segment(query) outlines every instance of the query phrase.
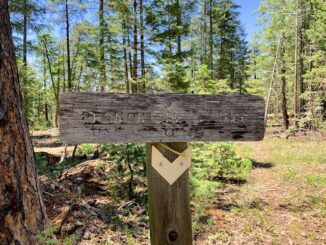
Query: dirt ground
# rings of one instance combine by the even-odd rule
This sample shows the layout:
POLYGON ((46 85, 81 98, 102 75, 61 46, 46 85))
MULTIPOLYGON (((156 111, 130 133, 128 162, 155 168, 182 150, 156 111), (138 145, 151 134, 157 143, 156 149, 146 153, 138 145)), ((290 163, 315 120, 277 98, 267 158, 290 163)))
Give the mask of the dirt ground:
MULTIPOLYGON (((326 142, 323 134, 306 135, 279 137, 273 132, 269 132, 264 141, 260 142, 247 142, 237 143, 237 152, 242 156, 253 159, 253 169, 245 183, 223 183, 216 190, 215 195, 203 214, 203 229, 194 234, 194 244, 326 244, 326 142)), ((137 185, 136 191, 138 198, 131 200, 123 193, 128 186, 127 179, 120 179, 118 186, 114 177, 119 174, 115 164, 103 157, 98 159, 85 161, 80 164, 76 163, 72 168, 66 170, 56 179, 51 179, 45 176, 40 176, 45 203, 57 237, 62 239, 73 234, 78 244, 149 244, 149 223, 146 208, 146 183, 144 178, 136 179, 137 185)), ((49 133, 34 133, 35 152, 46 151, 46 148, 54 148, 61 147, 58 141, 58 134, 53 130, 49 133)))

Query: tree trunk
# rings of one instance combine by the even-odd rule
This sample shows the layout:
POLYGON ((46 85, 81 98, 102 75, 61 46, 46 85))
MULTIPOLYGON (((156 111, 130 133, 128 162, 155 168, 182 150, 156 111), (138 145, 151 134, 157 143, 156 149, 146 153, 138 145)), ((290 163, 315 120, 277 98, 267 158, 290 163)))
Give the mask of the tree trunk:
POLYGON ((267 125, 268 115, 269 107, 270 107, 272 91, 274 87, 274 83, 277 67, 277 65, 279 57, 279 53, 283 44, 284 38, 282 34, 279 39, 278 45, 277 48, 274 62, 271 79, 269 90, 266 103, 264 120, 265 124, 266 127, 267 125))
POLYGON ((224 60, 224 31, 222 26, 221 30, 221 34, 219 35, 221 35, 220 39, 221 37, 220 44, 220 54, 219 71, 219 79, 223 79, 225 78, 224 71, 224 62, 223 64, 224 60))
POLYGON ((58 120, 59 106, 60 106, 59 102, 60 84, 59 77, 57 80, 57 85, 55 84, 54 75, 52 69, 52 65, 50 60, 49 53, 47 45, 47 40, 43 40, 44 44, 44 47, 45 55, 47 59, 49 72, 50 74, 50 78, 52 86, 53 93, 55 97, 56 105, 55 115, 54 122, 54 126, 57 127, 58 127, 58 120))
POLYGON ((23 64, 26 69, 27 66, 27 27, 28 13, 28 9, 27 0, 24 0, 23 20, 23 64))
POLYGON ((140 0, 140 33, 141 51, 141 69, 142 87, 142 92, 145 92, 146 88, 145 79, 146 72, 145 67, 145 52, 144 35, 144 31, 143 14, 143 0, 140 0))
POLYGON ((124 29, 123 38, 123 46, 124 60, 125 76, 125 80, 126 92, 129 93, 130 93, 129 79, 128 72, 128 61, 127 56, 126 37, 125 39, 126 31, 126 24, 124 20, 123 25, 123 31, 124 29))
POLYGON ((181 17, 182 13, 181 12, 181 8, 179 0, 177 0, 177 9, 177 24, 178 28, 177 35, 177 57, 179 61, 182 61, 182 52, 181 39, 181 35, 180 30, 182 27, 182 22, 181 17))
MULTIPOLYGON (((46 56, 44 53, 43 58, 43 75, 44 79, 43 84, 44 93, 46 93, 46 56)), ((49 119, 48 112, 48 107, 47 98, 45 95, 44 110, 45 119, 48 123, 49 119)))
POLYGON ((21 93, 19 84, 18 73, 10 25, 9 13, 7 0, 0 0, 0 99, 0 180, 0 244, 20 244, 29 245, 36 244, 35 235, 39 233, 47 227, 47 218, 41 195, 35 166, 35 162, 32 143, 30 137, 25 114, 22 103, 21 93))
POLYGON ((68 90, 71 91, 72 91, 72 78, 71 73, 72 75, 71 66, 70 48, 70 28, 69 15, 68 0, 66 0, 65 3, 65 9, 66 27, 66 36, 67 54, 67 58, 68 76, 68 90))
POLYGON ((99 44, 100 58, 100 62, 99 66, 100 70, 100 92, 105 92, 106 79, 105 62, 105 54, 104 39, 105 31, 104 12, 104 0, 100 0, 99 5, 99 17, 100 31, 99 44))
POLYGON ((282 41, 282 44, 280 52, 280 60, 281 66, 280 64, 281 77, 280 96, 280 100, 282 119, 282 125, 284 129, 288 129, 289 127, 289 118, 287 108, 286 89, 286 67, 284 57, 285 51, 284 46, 282 41))
MULTIPOLYGON (((299 114, 302 112, 303 101, 300 97, 303 92, 303 57, 302 59, 303 51, 303 45, 302 24, 301 5, 301 1, 300 0, 295 4, 297 4, 296 17, 296 28, 295 49, 295 73, 294 94, 294 111, 295 119, 297 119, 299 114)), ((297 124, 297 120, 295 124, 296 126, 297 124)))
POLYGON ((213 9, 212 4, 212 0, 210 0, 209 3, 209 15, 210 29, 209 33, 210 37, 210 51, 209 58, 211 74, 211 79, 214 79, 214 75, 213 58, 213 24, 212 11, 213 9))
POLYGON ((128 33, 127 34, 128 49, 128 53, 129 65, 130 77, 133 78, 133 73, 132 62, 131 47, 131 43, 129 33, 129 28, 127 28, 128 33))
POLYGON ((137 25, 137 0, 134 0, 133 8, 134 12, 134 20, 133 39, 133 77, 132 92, 135 93, 137 93, 137 78, 138 80, 137 73, 138 68, 137 49, 138 40, 137 25))

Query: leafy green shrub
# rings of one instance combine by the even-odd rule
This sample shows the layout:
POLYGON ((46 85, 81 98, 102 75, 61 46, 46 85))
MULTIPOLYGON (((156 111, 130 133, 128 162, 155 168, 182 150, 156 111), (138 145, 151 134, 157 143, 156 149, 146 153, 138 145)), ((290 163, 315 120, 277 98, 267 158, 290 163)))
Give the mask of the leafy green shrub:
POLYGON ((56 225, 43 231, 39 234, 36 237, 38 244, 51 245, 63 244, 64 245, 72 245, 74 244, 76 240, 76 236, 74 235, 72 235, 68 236, 61 241, 55 238, 54 232, 55 233, 57 229, 56 225))
POLYGON ((77 153, 81 155, 87 155, 87 156, 92 154, 94 153, 96 149, 94 145, 88 144, 83 144, 79 146, 77 150, 77 153))
POLYGON ((249 172, 251 171, 252 165, 251 160, 242 158, 238 155, 236 153, 234 149, 234 145, 230 143, 193 143, 193 159, 194 165, 193 170, 197 176, 208 179, 216 178, 222 178, 238 180, 244 180, 249 172))
POLYGON ((230 178, 241 179, 245 179, 247 174, 251 171, 252 167, 252 163, 251 160, 247 159, 243 159, 235 153, 233 145, 229 143, 220 143, 217 149, 217 151, 215 151, 216 162, 218 166, 218 171, 217 173, 219 177, 230 178))

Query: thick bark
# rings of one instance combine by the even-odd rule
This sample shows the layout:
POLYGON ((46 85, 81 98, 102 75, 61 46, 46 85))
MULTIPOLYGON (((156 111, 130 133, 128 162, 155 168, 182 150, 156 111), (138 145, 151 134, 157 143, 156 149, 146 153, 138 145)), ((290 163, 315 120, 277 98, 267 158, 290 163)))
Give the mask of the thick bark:
POLYGON ((105 31, 104 12, 104 0, 100 0, 99 5, 99 20, 100 28, 99 26, 100 31, 99 44, 100 62, 99 66, 100 70, 100 92, 105 92, 106 79, 105 62, 105 52, 104 41, 105 31))
POLYGON ((47 224, 47 219, 45 209, 42 200, 35 166, 35 162, 31 140, 28 129, 26 117, 23 109, 21 93, 18 76, 18 72, 14 50, 10 25, 8 6, 8 0, 0 0, 0 102, 0 207, 0 244, 23 244, 25 245, 36 244, 35 235, 45 229, 47 224))
POLYGON ((145 52, 144 35, 144 31, 143 14, 143 0, 140 0, 140 35, 141 53, 141 69, 142 87, 142 92, 145 92, 146 88, 145 79, 146 72, 145 67, 145 52))
POLYGON ((67 54, 67 58, 68 76, 68 90, 71 91, 72 91, 72 78, 71 73, 72 75, 71 64, 70 47, 70 28, 69 13, 68 0, 66 0, 65 3, 65 9, 66 27, 66 36, 67 54))
POLYGON ((137 17, 137 0, 134 0, 133 8, 134 14, 134 20, 133 39, 133 77, 132 92, 135 93, 137 93, 137 81, 138 77, 137 75, 138 65, 137 50, 138 42, 137 17))

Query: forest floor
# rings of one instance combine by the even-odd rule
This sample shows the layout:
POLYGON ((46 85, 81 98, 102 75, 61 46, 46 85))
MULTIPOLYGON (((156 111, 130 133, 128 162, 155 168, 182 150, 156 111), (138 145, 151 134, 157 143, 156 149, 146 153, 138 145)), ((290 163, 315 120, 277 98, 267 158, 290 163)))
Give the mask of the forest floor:
MULTIPOLYGON (((305 135, 291 136, 286 139, 278 137, 270 132, 262 142, 246 142, 236 143, 236 151, 239 155, 252 159, 253 163, 253 169, 245 182, 237 183, 219 183, 214 195, 209 198, 199 218, 193 218, 194 244, 326 244, 326 142, 325 133, 316 133, 305 135)), ((56 166, 46 166, 45 158, 39 157, 45 152, 59 156, 65 150, 58 141, 58 134, 56 130, 33 133, 33 139, 37 155, 39 172, 44 175, 40 176, 43 194, 49 217, 53 225, 53 231, 58 238, 73 238, 81 244, 149 244, 149 226, 146 208, 146 182, 144 177, 137 177, 134 181, 136 198, 130 199, 126 193, 128 182, 127 176, 118 180, 119 171, 124 171, 128 166, 117 169, 115 163, 109 161, 105 155, 93 160, 86 159, 81 157, 64 165, 56 166)), ((192 204, 193 213, 196 206, 194 197, 192 204)), ((69 147, 68 152, 72 152, 73 147, 69 147)))

